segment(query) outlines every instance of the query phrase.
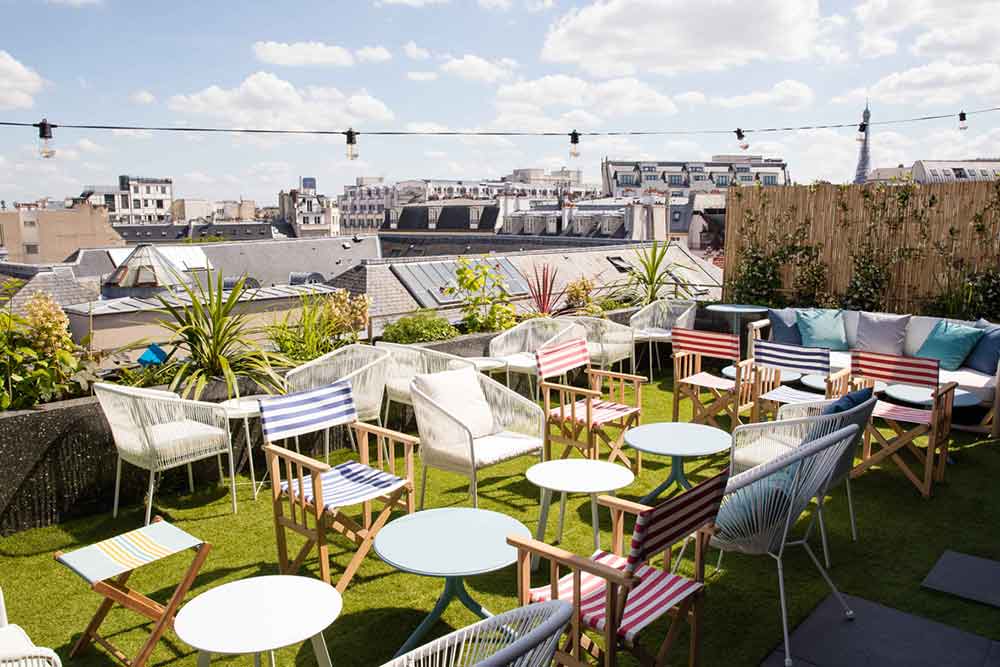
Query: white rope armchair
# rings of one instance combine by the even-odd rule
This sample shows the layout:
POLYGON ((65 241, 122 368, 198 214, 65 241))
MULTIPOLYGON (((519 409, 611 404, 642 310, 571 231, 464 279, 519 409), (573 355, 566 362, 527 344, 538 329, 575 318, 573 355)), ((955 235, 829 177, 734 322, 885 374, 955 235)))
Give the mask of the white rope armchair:
MULTIPOLYGON (((662 299, 653 302, 639 310, 629 318, 629 326, 634 330, 634 338, 636 343, 647 343, 649 358, 650 377, 652 379, 654 344, 671 342, 671 334, 674 327, 689 329, 694 329, 697 304, 693 301, 662 299)), ((657 349, 657 364, 659 367, 659 358, 657 349)))
POLYGON ((375 344, 376 348, 389 352, 391 359, 385 385, 385 405, 382 420, 383 425, 387 424, 388 415, 391 404, 395 403, 412 406, 410 384, 415 375, 434 373, 466 367, 476 368, 471 361, 458 356, 419 346, 391 343, 379 341, 375 344))
MULTIPOLYGON (((530 381, 537 376, 537 365, 534 353, 542 347, 567 341, 573 338, 586 338, 585 331, 568 318, 558 318, 538 317, 521 322, 512 328, 497 335, 490 341, 489 356, 503 361, 507 368, 507 384, 510 385, 510 372, 527 375, 530 381)), ((534 394, 538 399, 538 386, 536 381, 534 394)))
POLYGON ((423 464, 419 503, 423 507, 429 467, 450 471, 469 477, 473 506, 478 506, 477 472, 487 467, 528 454, 540 454, 543 448, 544 418, 542 409, 535 403, 488 377, 470 368, 416 376, 411 386, 413 405, 420 437, 420 454, 423 464))
POLYGON ((390 355, 388 351, 364 344, 352 344, 340 348, 290 370, 285 377, 289 392, 294 392, 321 387, 339 380, 350 379, 359 421, 380 421, 380 410, 390 364, 390 355))
POLYGON ((229 472, 233 512, 237 512, 234 462, 227 413, 219 404, 182 399, 174 392, 120 386, 106 383, 96 383, 94 390, 110 426, 118 455, 114 498, 113 517, 117 517, 122 467, 122 460, 150 472, 146 502, 145 525, 150 523, 156 474, 187 464, 189 487, 193 492, 193 479, 191 463, 214 456, 218 457, 220 478, 224 478, 221 455, 229 456, 229 472))
MULTIPOLYGON (((25 631, 18 625, 9 623, 6 612, 2 590, 0 590, 0 667, 61 667, 61 660, 52 649, 35 646, 25 631)), ((534 665, 543 663, 530 663, 534 665)))
POLYGON ((607 319, 587 316, 574 316, 565 318, 581 327, 584 331, 591 362, 602 370, 612 368, 615 363, 621 362, 627 359, 631 364, 630 370, 635 373, 635 358, 634 354, 635 340, 634 330, 630 327, 607 319))
POLYGON ((559 600, 520 607, 494 616, 440 638, 394 659, 382 667, 547 667, 551 664, 558 642, 572 615, 572 605, 559 600))

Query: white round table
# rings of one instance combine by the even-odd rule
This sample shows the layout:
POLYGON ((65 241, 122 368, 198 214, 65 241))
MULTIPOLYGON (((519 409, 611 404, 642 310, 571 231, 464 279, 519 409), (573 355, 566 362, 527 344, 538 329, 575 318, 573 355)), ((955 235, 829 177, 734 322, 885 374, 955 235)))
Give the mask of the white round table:
POLYGON ((707 306, 705 310, 722 313, 730 315, 730 322, 733 333, 740 333, 740 319, 743 315, 754 314, 767 314, 768 308, 760 306, 741 304, 712 304, 707 306))
MULTIPOLYGON (((801 384, 809 389, 816 391, 825 395, 826 391, 826 384, 827 376, 820 374, 806 374, 800 378, 801 384)), ((887 384, 883 381, 875 381, 873 392, 880 393, 886 390, 887 384)))
MULTIPOLYGON (((585 493, 590 495, 594 549, 600 549, 597 495, 601 493, 613 492, 631 484, 634 480, 634 474, 626 467, 613 463, 588 459, 563 459, 543 462, 531 466, 526 472, 526 479, 543 490, 538 528, 536 532, 536 539, 543 541, 553 492, 560 492, 560 510, 556 543, 561 540, 564 523, 567 493, 585 493)), ((537 563, 537 559, 533 558, 533 566, 537 563)))
POLYGON ((182 608, 175 618, 174 629, 179 638, 199 651, 198 667, 208 667, 212 654, 234 655, 253 654, 255 667, 260 665, 260 654, 311 640, 319 667, 331 667, 331 662, 322 633, 339 615, 342 609, 342 597, 335 588, 320 580, 300 576, 274 575, 248 578, 221 585, 198 596, 182 608))
POLYGON ((641 452, 672 457, 670 477, 639 501, 644 504, 653 504, 658 497, 674 483, 688 490, 692 486, 685 476, 683 464, 685 457, 701 457, 714 455, 729 450, 731 446, 731 437, 730 433, 708 425, 676 422, 663 422, 643 425, 626 431, 624 438, 625 444, 641 452))
POLYGON ((265 395, 253 395, 225 400, 219 403, 225 410, 229 420, 242 419, 245 433, 247 454, 254 499, 257 499, 259 489, 256 483, 252 452, 252 444, 248 419, 260 417, 260 409, 258 399, 269 397, 265 395))
MULTIPOLYGON (((794 371, 782 370, 780 374, 780 379, 783 384, 799 381, 802 377, 802 373, 794 371)), ((735 365, 728 365, 721 370, 722 375, 730 379, 735 379, 735 365)))
POLYGON ((481 619, 493 615, 473 599, 464 586, 464 577, 500 570, 517 560, 517 550, 505 541, 511 533, 530 538, 530 531, 521 523, 505 514, 473 508, 442 508, 421 511, 399 518, 385 525, 374 538, 374 550, 381 559, 396 569, 419 575, 445 578, 445 586, 434 607, 398 651, 397 657, 417 646, 422 638, 434 625, 452 600, 456 598, 481 619))
MULTIPOLYGON (((900 384, 893 384, 885 388, 885 395, 898 401, 930 408, 933 403, 933 389, 928 387, 900 384)), ((953 398, 953 406, 959 408, 978 406, 981 400, 973 393, 956 387, 953 398)))

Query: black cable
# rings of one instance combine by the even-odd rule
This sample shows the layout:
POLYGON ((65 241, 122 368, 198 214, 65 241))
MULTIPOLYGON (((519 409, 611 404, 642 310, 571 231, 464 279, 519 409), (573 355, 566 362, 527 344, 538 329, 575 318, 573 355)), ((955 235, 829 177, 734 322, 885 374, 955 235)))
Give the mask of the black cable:
MULTIPOLYGON (((285 130, 279 129, 157 126, 90 124, 62 124, 50 123, 50 128, 168 132, 257 134, 303 135, 346 135, 348 130, 285 130)), ((353 130, 356 135, 391 136, 490 136, 497 137, 520 136, 568 136, 570 132, 536 131, 439 130, 435 131, 379 130, 367 131, 353 130)), ((631 130, 609 131, 579 131, 579 136, 646 136, 732 134, 735 130, 702 129, 698 130, 631 130)), ((857 122, 743 129, 744 133, 768 133, 830 129, 856 128, 857 122)), ((958 114, 950 113, 869 122, 869 126, 892 125, 955 118, 958 114)), ((0 121, 0 126, 38 128, 40 123, 0 121)), ((1000 111, 1000 106, 964 112, 969 116, 1000 111)))

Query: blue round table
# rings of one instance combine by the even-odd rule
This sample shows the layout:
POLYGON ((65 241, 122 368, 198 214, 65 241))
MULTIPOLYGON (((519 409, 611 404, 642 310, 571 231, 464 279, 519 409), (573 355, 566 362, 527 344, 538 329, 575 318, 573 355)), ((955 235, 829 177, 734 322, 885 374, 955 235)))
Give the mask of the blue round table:
POLYGON ((760 306, 741 304, 711 304, 706 307, 706 310, 728 314, 730 315, 731 328, 733 333, 740 333, 739 329, 740 319, 743 315, 754 314, 763 314, 767 313, 768 308, 760 306))
POLYGON ((505 514, 473 508, 442 508, 417 512, 397 519, 384 526, 374 539, 374 550, 381 559, 398 570, 424 576, 441 577, 445 579, 444 589, 432 610, 395 654, 401 655, 414 648, 439 619, 452 600, 457 599, 481 619, 493 615, 473 599, 464 586, 464 577, 500 570, 516 561, 517 551, 505 541, 511 533, 530 538, 530 531, 521 523, 505 514))
MULTIPOLYGON (((802 373, 795 371, 781 370, 781 383, 783 384, 792 383, 800 380, 802 376, 802 373)), ((736 371, 735 365, 728 365, 722 369, 721 374, 725 377, 731 379, 735 379, 736 371)))
MULTIPOLYGON (((889 397, 899 401, 916 405, 927 408, 931 407, 933 403, 932 388, 901 384, 888 385, 884 393, 889 397)), ((981 400, 972 392, 956 388, 953 397, 953 407, 960 408, 978 406, 981 400)))
POLYGON ((692 485, 686 478, 683 465, 685 457, 695 457, 710 456, 731 449, 731 434, 725 431, 708 425, 676 422, 662 422, 643 425, 626 431, 624 438, 625 443, 640 452, 671 457, 670 477, 639 501, 644 504, 652 504, 667 489, 675 483, 686 489, 690 489, 692 485))
MULTIPOLYGON (((809 389, 825 395, 826 389, 826 384, 827 376, 817 373, 801 376, 800 383, 809 389)), ((884 381, 878 380, 874 383, 873 393, 880 393, 886 390, 887 385, 884 381)))

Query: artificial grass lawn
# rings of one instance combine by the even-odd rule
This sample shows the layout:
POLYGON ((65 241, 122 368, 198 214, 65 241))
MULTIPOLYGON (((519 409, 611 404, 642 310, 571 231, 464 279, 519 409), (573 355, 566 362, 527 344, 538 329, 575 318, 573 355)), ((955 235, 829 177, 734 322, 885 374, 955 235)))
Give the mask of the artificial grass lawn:
MULTIPOLYGON (((860 542, 851 542, 844 489, 835 489, 826 513, 832 560, 831 575, 842 591, 1000 640, 1000 610, 920 588, 921 581, 945 548, 1000 560, 1000 501, 995 484, 1000 475, 1000 450, 995 443, 954 432, 953 464, 928 501, 893 467, 872 470, 853 483, 860 542)), ((100 602, 83 581, 52 559, 54 550, 68 551, 142 525, 141 507, 128 507, 113 521, 110 513, 0 539, 0 580, 11 621, 23 626, 37 645, 53 647, 67 661, 67 653, 100 602)), ((268 490, 254 503, 248 484, 239 487, 239 514, 231 514, 227 486, 212 486, 212 480, 198 479, 195 495, 157 494, 154 512, 214 545, 188 599, 213 587, 240 578, 276 573, 276 553, 268 490)), ((371 553, 345 593, 343 615, 324 633, 335 665, 373 666, 388 661, 434 604, 444 581, 396 572, 371 553)), ((711 552, 703 637, 703 665, 757 665, 782 640, 776 574, 773 559, 726 554, 721 573, 714 573, 715 551, 711 552)), ((480 507, 514 515, 534 532, 539 514, 539 492, 522 474, 535 460, 525 457, 484 471, 480 477, 480 507)), ((802 549, 795 548, 785 558, 790 624, 798 624, 829 592, 802 549)), ((187 552, 137 570, 129 583, 164 603, 190 561, 187 552)), ((470 578, 466 583, 475 598, 496 613, 515 606, 516 583, 513 566, 499 572, 470 578)), ((592 551, 589 502, 585 496, 570 496, 563 546, 585 556, 592 551)), ((148 634, 149 622, 117 608, 103 625, 104 632, 131 656, 148 634)), ((468 506, 467 483, 461 477, 434 470, 430 474, 426 507, 468 506)), ((644 423, 670 420, 672 398, 665 377, 644 390, 644 423)), ((150 665, 196 665, 195 653, 169 631, 154 652, 150 665)), ((618 495, 636 500, 668 475, 669 461, 645 456, 642 476, 618 495)), ((432 635, 439 636, 478 620, 457 602, 448 609, 432 635)), ((279 651, 277 664, 316 664, 309 644, 279 651)), ((724 461, 724 456, 709 460, 689 460, 685 469, 692 481, 710 476, 724 461)), ((116 664, 101 648, 93 647, 69 664, 91 666, 116 664)), ((332 544, 334 581, 352 554, 337 537, 332 544)), ((654 651, 665 635, 667 622, 663 619, 642 633, 648 648, 654 651)), ((686 664, 686 639, 683 635, 672 656, 672 663, 686 664)), ((603 545, 608 547, 609 515, 601 510, 603 545)), ((302 574, 319 576, 314 550, 302 574)), ((553 539, 557 521, 554 507, 549 519, 549 539, 553 539)), ((345 460, 351 453, 338 450, 330 462, 345 460)), ((249 664, 249 657, 228 658, 228 664, 249 664)), ((295 600, 284 601, 290 614, 295 614, 295 600)), ((536 574, 535 584, 546 581, 543 574, 536 574)), ((812 543, 819 554, 818 535, 812 543)), ((629 656, 621 664, 634 664, 629 656)))

